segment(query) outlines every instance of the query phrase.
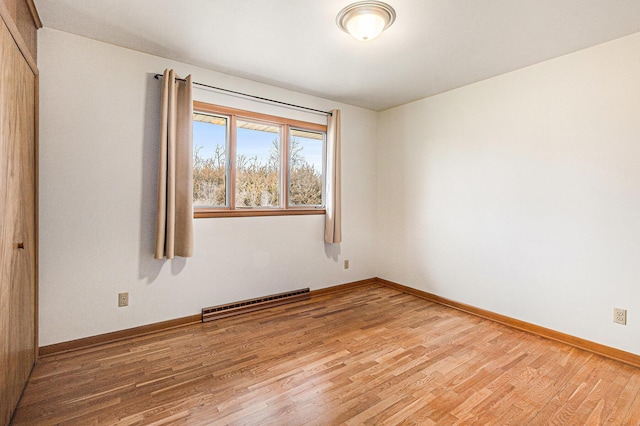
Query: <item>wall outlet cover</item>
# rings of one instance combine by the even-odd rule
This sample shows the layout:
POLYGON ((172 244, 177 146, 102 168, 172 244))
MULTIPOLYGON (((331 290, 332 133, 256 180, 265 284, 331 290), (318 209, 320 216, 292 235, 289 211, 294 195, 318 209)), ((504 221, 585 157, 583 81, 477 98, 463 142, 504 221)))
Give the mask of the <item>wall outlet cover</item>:
POLYGON ((119 293, 118 296, 118 307, 123 307, 128 306, 129 299, 129 295, 128 292, 124 292, 126 293, 119 293))
POLYGON ((627 319, 627 313, 626 309, 618 308, 614 308, 614 316, 613 320, 614 322, 619 324, 626 325, 627 319))

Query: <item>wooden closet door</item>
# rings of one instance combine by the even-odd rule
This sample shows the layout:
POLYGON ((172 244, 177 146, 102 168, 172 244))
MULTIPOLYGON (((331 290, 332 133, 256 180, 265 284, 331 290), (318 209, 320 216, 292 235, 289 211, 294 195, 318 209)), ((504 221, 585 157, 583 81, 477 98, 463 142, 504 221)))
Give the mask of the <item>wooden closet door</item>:
POLYGON ((0 425, 7 425, 28 378, 35 361, 35 317, 36 302, 35 279, 35 83, 36 77, 19 50, 3 20, 0 31, 0 216, 0 425))

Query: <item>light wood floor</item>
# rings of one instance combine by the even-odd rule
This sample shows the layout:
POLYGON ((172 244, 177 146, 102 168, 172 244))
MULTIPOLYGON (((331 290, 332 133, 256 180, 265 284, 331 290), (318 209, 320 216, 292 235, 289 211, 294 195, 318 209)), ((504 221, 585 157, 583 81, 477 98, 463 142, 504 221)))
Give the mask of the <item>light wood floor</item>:
POLYGON ((135 425, 142 424, 321 425, 350 424, 417 424, 580 425, 597 424, 640 425, 640 369, 513 329, 381 286, 372 285, 255 313, 167 331, 122 342, 42 359, 35 369, 14 418, 14 425, 65 424, 135 425))

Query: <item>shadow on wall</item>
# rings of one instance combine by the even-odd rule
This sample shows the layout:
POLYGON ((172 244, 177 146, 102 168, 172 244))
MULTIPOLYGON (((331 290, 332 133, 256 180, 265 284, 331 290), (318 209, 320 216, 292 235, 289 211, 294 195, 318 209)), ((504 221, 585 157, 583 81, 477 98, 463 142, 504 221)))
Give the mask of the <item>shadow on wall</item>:
POLYGON ((341 244, 332 244, 324 243, 324 248, 325 254, 328 259, 332 259, 335 262, 337 262, 339 258, 341 251, 341 244))

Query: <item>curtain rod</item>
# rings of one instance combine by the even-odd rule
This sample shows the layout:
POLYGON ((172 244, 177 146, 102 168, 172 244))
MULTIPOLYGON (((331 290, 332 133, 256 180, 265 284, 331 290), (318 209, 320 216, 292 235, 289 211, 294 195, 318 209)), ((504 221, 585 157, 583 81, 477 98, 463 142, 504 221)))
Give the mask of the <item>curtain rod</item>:
MULTIPOLYGON (((217 90, 239 95, 256 99, 268 102, 282 105, 306 110, 331 116, 332 114, 331 112, 325 111, 303 106, 298 105, 275 100, 258 96, 218 87, 201 83, 196 82, 192 82, 192 84, 217 90)), ((159 79, 164 76, 162 74, 155 74, 154 78, 159 79)), ((176 78, 176 80, 182 81, 186 81, 186 79, 176 78)))

